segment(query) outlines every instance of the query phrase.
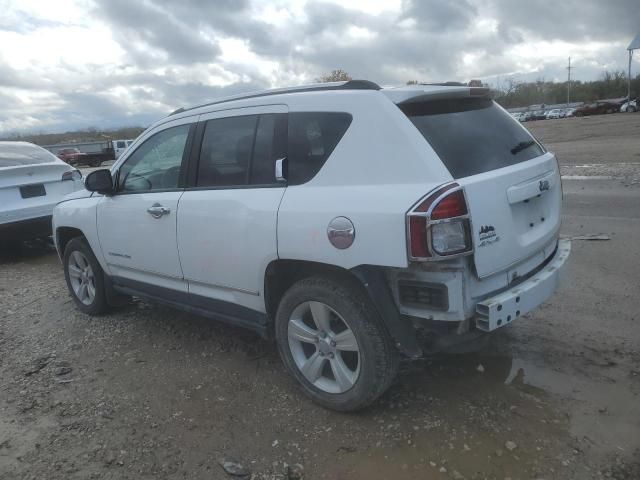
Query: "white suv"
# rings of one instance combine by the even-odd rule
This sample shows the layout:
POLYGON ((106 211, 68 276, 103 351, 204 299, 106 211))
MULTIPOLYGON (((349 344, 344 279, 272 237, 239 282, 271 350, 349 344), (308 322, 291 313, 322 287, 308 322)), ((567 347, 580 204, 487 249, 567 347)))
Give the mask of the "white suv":
POLYGON ((345 411, 358 409, 374 401, 393 382, 399 360, 456 347, 514 321, 552 296, 570 249, 569 241, 559 239, 562 192, 556 159, 504 110, 490 99, 488 89, 462 86, 428 85, 383 89, 368 81, 352 81, 277 90, 234 97, 173 113, 145 131, 110 169, 94 171, 86 178, 87 191, 67 197, 54 211, 55 239, 71 294, 81 311, 97 315, 134 294, 247 328, 276 340, 285 365, 310 397, 325 407, 345 411))

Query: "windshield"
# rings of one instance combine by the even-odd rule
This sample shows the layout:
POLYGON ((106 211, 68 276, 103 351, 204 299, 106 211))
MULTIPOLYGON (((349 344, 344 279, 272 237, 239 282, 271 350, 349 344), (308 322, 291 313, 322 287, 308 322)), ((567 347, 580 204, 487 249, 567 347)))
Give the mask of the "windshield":
POLYGON ((46 150, 38 146, 29 143, 7 142, 0 142, 0 168, 41 164, 48 163, 57 163, 58 159, 52 154, 46 150))
POLYGON ((454 178, 461 178, 516 164, 542 155, 544 150, 527 131, 506 112, 491 100, 484 98, 463 98, 438 100, 402 105, 400 107, 439 156, 454 178))

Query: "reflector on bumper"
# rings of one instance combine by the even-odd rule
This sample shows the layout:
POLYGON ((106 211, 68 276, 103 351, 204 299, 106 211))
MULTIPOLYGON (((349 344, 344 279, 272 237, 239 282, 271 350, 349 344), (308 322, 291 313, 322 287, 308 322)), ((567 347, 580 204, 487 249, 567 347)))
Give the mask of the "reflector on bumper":
POLYGON ((571 242, 567 239, 560 239, 555 255, 547 265, 533 276, 520 284, 495 296, 478 303, 476 307, 476 327, 480 330, 489 332, 510 323, 518 317, 532 310, 549 298, 558 286, 560 275, 571 250, 571 242))

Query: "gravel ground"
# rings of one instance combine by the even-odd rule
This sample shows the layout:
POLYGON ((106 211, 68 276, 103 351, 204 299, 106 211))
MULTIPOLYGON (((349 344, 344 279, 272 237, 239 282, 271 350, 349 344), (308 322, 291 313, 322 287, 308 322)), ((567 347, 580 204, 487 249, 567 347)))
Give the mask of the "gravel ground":
MULTIPOLYGON (((607 163, 616 180, 566 180, 564 235, 603 233, 610 241, 575 241, 566 282, 548 304, 494 334, 491 343, 476 354, 434 357, 404 366, 397 382, 381 400, 364 412, 347 415, 323 410, 308 401, 284 370, 273 345, 246 332, 164 307, 137 300, 107 316, 92 318, 77 312, 67 292, 58 258, 50 247, 40 242, 0 253, 0 479, 179 479, 230 479, 220 463, 238 462, 257 479, 417 479, 602 479, 636 480, 640 478, 640 334, 636 300, 640 262, 640 187, 622 184, 616 164, 634 159, 618 157, 607 163)), ((568 152, 582 147, 581 129, 593 120, 620 123, 623 115, 611 115, 597 119, 572 119, 528 124, 552 150, 568 152)), ((584 164, 604 163, 602 152, 580 157, 584 164)))
POLYGON ((560 163, 562 176, 600 176, 614 178, 626 186, 640 184, 640 114, 626 113, 528 122, 524 125, 543 141, 550 151, 555 152, 560 163))

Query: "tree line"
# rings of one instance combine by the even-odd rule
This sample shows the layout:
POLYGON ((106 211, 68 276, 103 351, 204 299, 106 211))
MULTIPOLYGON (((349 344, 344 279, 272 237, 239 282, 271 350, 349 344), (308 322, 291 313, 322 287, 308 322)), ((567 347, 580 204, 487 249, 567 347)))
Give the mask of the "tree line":
MULTIPOLYGON (((522 107, 539 104, 561 104, 567 102, 567 82, 557 82, 541 79, 531 82, 520 82, 512 78, 498 82, 493 87, 495 100, 505 108, 522 107)), ((626 97, 628 85, 626 72, 620 70, 611 72, 605 70, 599 79, 591 81, 572 80, 570 86, 570 101, 590 103, 599 100, 626 97)), ((640 74, 631 79, 631 98, 634 98, 640 94, 640 74)))
MULTIPOLYGON (((472 86, 485 86, 491 88, 495 100, 506 108, 519 107, 541 104, 561 104, 567 102, 567 82, 561 82, 549 81, 542 78, 532 82, 517 81, 513 76, 497 81, 493 85, 484 83, 478 80, 471 80, 467 85, 472 86)), ((582 102, 589 103, 597 100, 627 97, 627 74, 621 70, 611 71, 605 71, 599 79, 591 81, 572 80, 570 84, 570 102, 582 102)), ((319 82, 351 81, 352 77, 345 70, 337 69, 316 79, 319 82)), ((640 73, 631 81, 631 99, 640 95, 640 73)), ((422 83, 416 80, 409 80, 406 84, 413 85, 422 83)))

